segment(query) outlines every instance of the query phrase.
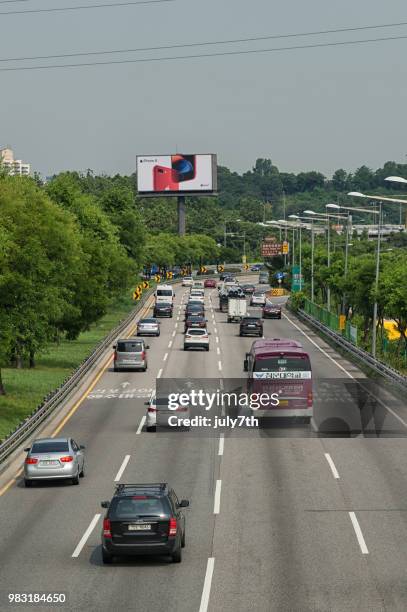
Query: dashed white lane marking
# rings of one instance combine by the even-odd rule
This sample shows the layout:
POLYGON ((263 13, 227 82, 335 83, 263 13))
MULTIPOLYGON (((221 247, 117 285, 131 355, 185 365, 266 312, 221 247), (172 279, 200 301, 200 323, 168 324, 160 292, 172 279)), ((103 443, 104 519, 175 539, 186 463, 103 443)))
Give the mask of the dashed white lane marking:
POLYGON ((93 518, 90 524, 79 542, 72 555, 73 558, 77 558, 82 550, 85 544, 96 525, 98 521, 101 516, 101 514, 96 514, 93 518))
POLYGON ((217 347, 217 354, 220 355, 220 349, 221 348, 217 347))
POLYGON ((325 457, 331 469, 333 475, 335 479, 340 479, 339 474, 333 461, 329 453, 325 453, 325 457))
POLYGON ((217 329, 218 328, 214 327, 214 332, 217 333, 217 329))
POLYGON ((220 503, 222 480, 217 480, 216 484, 214 502, 214 514, 219 514, 220 510, 220 503))
POLYGON ((168 348, 171 348, 173 342, 171 340, 168 345, 168 348))
POLYGON ((165 354, 163 358, 164 361, 166 361, 168 357, 168 352, 166 353, 165 354))
POLYGON ((219 445, 218 456, 222 456, 224 452, 224 434, 220 434, 219 445))
POLYGON ((349 512, 349 515, 351 519, 355 532, 358 541, 362 554, 369 554, 368 548, 367 547, 358 521, 356 516, 354 512, 349 512))
POLYGON ((172 336, 175 337, 176 333, 175 329, 172 333, 172 336))
POLYGON ((222 369, 222 364, 220 360, 218 362, 218 368, 220 372, 222 369))
POLYGON ((157 376, 157 378, 160 378, 162 374, 163 369, 161 368, 158 373, 157 376))
POLYGON ((141 420, 138 427, 136 434, 139 436, 144 426, 146 420, 146 416, 144 415, 141 420))
POLYGON ((178 323, 175 323, 174 328, 176 329, 178 327, 178 323))
POLYGON ((199 612, 207 612, 209 602, 211 587, 215 558, 213 557, 208 558, 208 559, 204 583, 199 612))
POLYGON ((216 343, 219 343, 219 337, 217 336, 215 337, 216 343))
POLYGON ((123 474, 124 471, 130 459, 130 455, 126 455, 118 472, 114 480, 116 482, 118 482, 123 474))

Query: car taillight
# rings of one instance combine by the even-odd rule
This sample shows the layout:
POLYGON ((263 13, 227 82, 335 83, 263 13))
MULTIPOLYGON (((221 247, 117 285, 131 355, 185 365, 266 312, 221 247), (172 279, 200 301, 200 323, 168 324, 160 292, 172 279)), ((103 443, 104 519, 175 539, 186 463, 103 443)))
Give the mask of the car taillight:
POLYGON ((170 518, 169 524, 169 528, 168 535, 171 536, 175 536, 177 532, 177 520, 174 518, 170 518))
POLYGON ((60 461, 64 463, 72 462, 73 460, 73 456, 65 456, 60 458, 60 461))
POLYGON ((151 405, 148 408, 148 412, 151 413, 152 413, 157 411, 156 407, 155 407, 151 405))
POLYGON ((118 360, 117 359, 117 351, 115 351, 114 354, 114 361, 118 360))
POLYGON ((307 398, 307 405, 308 407, 312 407, 313 403, 313 393, 311 392, 309 392, 307 398))
POLYGON ((203 339, 207 339, 208 337, 209 336, 205 334, 201 336, 203 339))
POLYGON ((111 528, 110 519, 106 518, 105 518, 103 522, 103 536, 109 538, 111 538, 112 537, 111 532, 111 528))
POLYGON ((25 460, 25 463, 28 464, 34 464, 38 463, 38 459, 36 458, 27 457, 25 460))
POLYGON ((146 355, 145 351, 142 351, 141 354, 141 359, 145 359, 145 355, 146 355))
POLYGON ((186 412, 188 411, 188 407, 180 406, 178 406, 175 411, 180 412, 186 412))

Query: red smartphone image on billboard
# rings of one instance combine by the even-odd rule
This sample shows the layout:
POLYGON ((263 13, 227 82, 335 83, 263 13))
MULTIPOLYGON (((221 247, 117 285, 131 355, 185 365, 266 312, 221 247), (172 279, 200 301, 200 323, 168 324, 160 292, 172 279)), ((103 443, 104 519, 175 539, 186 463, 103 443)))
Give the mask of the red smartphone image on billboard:
POLYGON ((153 167, 153 183, 155 191, 175 191, 179 190, 179 184, 177 174, 177 172, 172 168, 157 165, 153 167))
POLYGON ((172 168, 176 173, 178 182, 182 182, 191 180, 195 179, 196 175, 196 155, 185 155, 177 154, 171 156, 171 160, 172 168))

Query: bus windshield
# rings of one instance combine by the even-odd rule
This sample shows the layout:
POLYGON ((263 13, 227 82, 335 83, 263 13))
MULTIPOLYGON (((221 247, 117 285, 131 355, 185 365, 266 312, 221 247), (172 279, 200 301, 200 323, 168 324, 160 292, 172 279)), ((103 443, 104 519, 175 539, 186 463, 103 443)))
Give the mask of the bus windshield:
POLYGON ((277 356, 269 356, 262 358, 260 358, 255 361, 254 372, 291 372, 310 371, 311 367, 308 355, 300 356, 275 355, 277 356))

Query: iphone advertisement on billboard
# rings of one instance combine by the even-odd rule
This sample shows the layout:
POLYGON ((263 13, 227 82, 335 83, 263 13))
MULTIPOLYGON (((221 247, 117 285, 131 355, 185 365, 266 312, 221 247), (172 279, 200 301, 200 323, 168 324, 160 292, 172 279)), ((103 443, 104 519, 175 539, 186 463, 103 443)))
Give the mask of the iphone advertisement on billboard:
POLYGON ((167 195, 193 193, 213 193, 216 189, 216 155, 210 154, 172 154, 174 155, 137 156, 137 175, 138 193, 143 194, 163 194, 167 195))

